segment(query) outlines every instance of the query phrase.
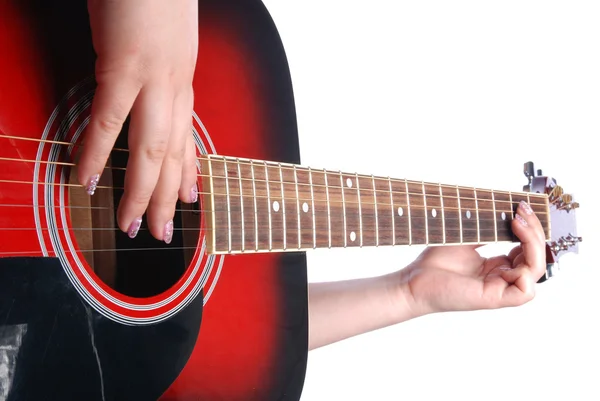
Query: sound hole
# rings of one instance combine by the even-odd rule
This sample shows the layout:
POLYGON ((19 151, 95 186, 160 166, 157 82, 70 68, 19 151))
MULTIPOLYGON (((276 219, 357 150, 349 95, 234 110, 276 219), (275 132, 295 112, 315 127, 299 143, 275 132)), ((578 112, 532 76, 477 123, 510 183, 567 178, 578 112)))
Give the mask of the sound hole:
MULTIPOLYGON (((95 194, 90 197, 82 186, 69 186, 69 197, 72 232, 88 264, 102 281, 115 290, 123 294, 134 297, 147 297, 159 294, 171 288, 185 272, 193 257, 198 243, 199 229, 201 221, 200 202, 191 205, 178 201, 174 218, 174 232, 172 241, 169 245, 152 237, 147 227, 145 215, 141 227, 136 237, 132 239, 117 227, 117 208, 123 193, 125 172, 122 168, 126 167, 129 153, 124 151, 113 150, 100 180, 95 194)), ((128 125, 126 125, 116 143, 115 148, 127 149, 127 135, 128 125)), ((76 177, 77 171, 75 166, 70 173, 70 182, 77 185, 76 177)))

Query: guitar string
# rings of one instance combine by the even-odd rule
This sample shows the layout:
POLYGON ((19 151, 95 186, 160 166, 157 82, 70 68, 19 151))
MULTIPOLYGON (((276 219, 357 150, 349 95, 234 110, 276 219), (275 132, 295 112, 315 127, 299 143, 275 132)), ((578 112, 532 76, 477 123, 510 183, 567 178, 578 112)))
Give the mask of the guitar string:
MULTIPOLYGON (((343 173, 340 174, 356 177, 359 177, 370 180, 374 179, 387 182, 389 180, 404 185, 405 182, 416 185, 424 185, 446 188, 450 189, 477 190, 478 193, 482 192, 486 193, 503 194, 507 195, 511 194, 516 195, 529 194, 530 197, 543 197, 546 195, 534 193, 506 191, 504 190, 494 190, 472 187, 433 183, 427 183, 418 181, 384 177, 374 177, 370 175, 343 173)), ((196 160, 207 160, 225 163, 229 163, 252 166, 252 163, 257 164, 266 164, 273 168, 282 169, 292 172, 295 167, 286 165, 286 163, 278 163, 267 161, 254 160, 251 162, 247 162, 238 158, 229 158, 228 156, 212 155, 202 155, 201 157, 197 157, 196 160)), ((0 134, 0 138, 14 139, 48 143, 64 146, 70 146, 83 147, 85 146, 62 141, 45 140, 0 134)), ((313 173, 328 174, 332 174, 338 176, 339 172, 328 169, 319 171, 315 169, 313 173)), ((129 149, 117 148, 113 148, 113 151, 119 151, 129 153, 129 149)), ((306 171, 307 167, 297 165, 295 170, 302 171, 306 171)), ((59 164, 65 162, 47 162, 49 163, 55 163, 59 164)), ((213 175, 213 178, 226 178, 224 177, 217 177, 213 175)), ((285 183, 294 184, 294 182, 283 182, 285 183)), ((41 164, 47 161, 39 161, 41 164)), ((16 159, 19 161, 25 161, 21 159, 16 159)), ((68 165, 76 165, 72 163, 68 165)), ((35 163, 36 161, 29 161, 35 163)))
MULTIPOLYGON (((292 185, 297 186, 311 186, 326 189, 335 189, 351 191, 345 187, 334 185, 299 183, 287 181, 283 181, 284 187, 292 185)), ((281 180, 263 180, 244 177, 238 178, 228 177, 238 181, 242 180, 244 181, 268 183, 269 188, 273 185, 281 185, 281 180)), ((507 192, 512 196, 519 196, 532 198, 546 200, 546 195, 533 193, 507 192)), ((365 188, 361 189, 361 193, 374 194, 390 194, 389 190, 365 188)), ((424 197, 422 192, 393 191, 390 193, 402 196, 410 195, 424 197)), ((36 163, 35 160, 0 157, 0 161, 12 161, 30 163, 36 163)), ((444 184, 424 184, 431 186, 436 186, 434 190, 435 194, 426 193, 425 195, 439 199, 439 186, 444 184)), ((461 201, 492 201, 492 199, 461 196, 461 201)), ((52 164, 71 167, 71 166, 77 166, 73 163, 63 162, 58 162, 40 161, 41 164, 52 164)), ((197 174, 198 177, 205 177, 215 179, 227 179, 227 177, 214 175, 201 174, 197 174)), ((126 168, 118 167, 106 166, 105 170, 126 171, 126 168)), ((112 189, 119 189, 124 190, 124 187, 102 186, 97 186, 97 188, 112 189)), ((443 199, 458 199, 458 196, 450 195, 443 195, 443 199)), ((387 186, 388 179, 378 178, 371 178, 370 180, 376 180, 385 181, 387 186)), ((503 193, 495 190, 489 192, 495 196, 503 193)), ((545 206, 545 203, 530 202, 531 205, 536 205, 545 206)), ((78 184, 62 184, 68 186, 82 186, 78 184)), ((324 177, 326 173, 319 171, 311 174, 320 173, 324 177)), ((456 187, 452 186, 452 193, 457 192, 456 187)), ((507 200, 496 200, 496 202, 511 202, 507 200)), ((48 184, 53 185, 50 183, 38 183, 39 185, 48 184)), ((20 183, 33 184, 33 182, 22 182, 20 183)), ((340 173, 332 173, 328 172, 327 174, 334 174, 338 175, 340 173)), ((11 182, 6 180, 0 180, 0 182, 11 182)), ((208 193, 198 192, 201 194, 210 194, 208 193)), ((215 193, 215 195, 227 195, 225 194, 219 194, 215 193)), ((476 190, 474 189, 469 189, 470 192, 476 190)), ((310 199, 300 199, 304 201, 310 199)), ((415 183, 414 185, 423 185, 415 183)), ((461 187, 458 187, 459 192, 461 187)))
MULTIPOLYGON (((378 210, 383 207, 389 209, 392 205, 396 210, 400 207, 418 211, 425 210, 429 211, 435 209, 447 211, 474 211, 495 213, 497 214, 502 212, 509 213, 513 213, 512 208, 507 209, 495 207, 495 209, 483 208, 479 208, 474 205, 470 208, 461 202, 461 207, 445 206, 436 206, 429 204, 426 209, 424 205, 414 205, 412 198, 410 207, 406 204, 398 202, 399 203, 376 202, 378 203, 360 201, 361 206, 368 205, 374 210, 376 205, 378 210)), ((0 183, 33 184, 45 185, 66 186, 81 188, 78 184, 45 183, 36 183, 24 181, 0 180, 0 183)), ((331 201, 321 200, 314 200, 320 205, 337 204, 341 207, 344 203, 348 208, 348 205, 358 206, 359 202, 343 200, 330 200, 331 201)), ((230 195, 230 203, 235 203, 235 201, 241 198, 244 200, 261 199, 266 200, 268 196, 238 195, 230 195)), ((31 207, 46 208, 46 205, 20 204, 0 204, 0 207, 31 207)), ((302 198, 298 199, 285 197, 284 199, 271 197, 272 200, 284 200, 289 203, 296 203, 302 201, 311 202, 311 199, 302 198)), ((197 210, 175 209, 176 211, 187 212, 199 212, 208 213, 222 211, 218 209, 199 209, 197 210)), ((115 211, 116 207, 111 207, 61 206, 67 208, 79 208, 90 209, 95 208, 101 210, 111 209, 115 211)), ((536 211, 538 217, 546 215, 547 211, 536 211)), ((517 202, 504 201, 502 207, 509 203, 513 206, 517 205, 517 202)), ((214 193, 215 196, 227 197, 228 195, 220 193, 214 193)), ((531 204, 532 208, 537 206, 544 207, 547 205, 535 204, 531 204)), ((116 189, 113 187, 99 187, 96 189, 116 189)), ((428 195, 428 202, 436 197, 432 195, 428 195)), ((197 192, 201 194, 211 195, 213 193, 197 192)), ((61 207, 59 204, 53 207, 61 207)), ((495 201, 496 204, 501 201, 495 201)))
MULTIPOLYGON (((66 254, 88 253, 105 252, 125 252, 148 251, 188 250, 196 250, 198 247, 168 247, 163 247, 120 248, 94 249, 77 249, 73 251, 66 249, 61 250, 66 254)), ((25 255, 30 256, 43 254, 41 250, 24 251, 8 251, 4 252, 0 251, 0 256, 4 256, 25 255)), ((479 245, 509 243, 517 243, 516 239, 503 239, 484 241, 467 243, 469 245, 479 245)), ((417 246, 420 245, 427 246, 427 243, 398 243, 394 244, 380 244, 379 247, 417 246)), ((302 250, 307 250, 314 249, 312 241, 306 241, 311 245, 304 247, 287 247, 289 251, 302 250)), ((261 248, 257 251, 247 248, 248 250, 242 253, 251 254, 261 252, 267 253, 267 248, 261 248)), ((348 248, 359 247, 358 243, 357 245, 337 245, 332 247, 339 248, 348 248)), ((323 245, 316 246, 319 248, 324 248, 328 247, 328 242, 323 240, 323 245)), ((447 242, 446 245, 459 245, 462 243, 456 242, 447 242)), ((376 247, 375 243, 371 244, 363 245, 363 247, 376 247)), ((56 252, 52 251, 47 252, 51 256, 56 256, 56 252)), ((240 254, 237 250, 235 253, 240 254)))

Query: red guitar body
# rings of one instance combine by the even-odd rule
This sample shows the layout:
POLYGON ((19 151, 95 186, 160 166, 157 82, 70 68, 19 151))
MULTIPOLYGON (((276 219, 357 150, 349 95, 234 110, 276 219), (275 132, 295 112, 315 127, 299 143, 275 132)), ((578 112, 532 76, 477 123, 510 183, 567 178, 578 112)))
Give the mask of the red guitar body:
MULTIPOLYGON (((308 336, 306 265, 304 252, 242 255, 207 255, 204 238, 202 205, 178 205, 173 242, 168 245, 153 239, 143 226, 135 241, 116 229, 115 216, 127 161, 127 152, 115 150, 110 158, 110 171, 92 199, 83 195, 73 179, 77 148, 83 141, 95 87, 94 74, 95 54, 92 45, 85 0, 0 0, 0 272, 0 372, 0 400, 138 400, 143 401, 166 400, 297 400, 300 396, 306 367, 308 336)), ((292 88, 285 54, 274 24, 264 6, 257 0, 200 0, 199 15, 199 55, 195 79, 194 130, 198 153, 214 153, 266 160, 299 163, 299 149, 292 88)), ((127 149, 127 125, 114 148, 127 149)))

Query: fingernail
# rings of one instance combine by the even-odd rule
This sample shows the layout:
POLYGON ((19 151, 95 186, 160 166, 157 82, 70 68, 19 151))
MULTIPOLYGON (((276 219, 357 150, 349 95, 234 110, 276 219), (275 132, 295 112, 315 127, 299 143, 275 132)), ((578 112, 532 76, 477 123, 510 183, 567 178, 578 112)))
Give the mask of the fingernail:
POLYGON ((524 218, 518 214, 515 214, 515 219, 521 223, 521 225, 526 226, 528 225, 524 218))
POLYGON ((131 224, 128 230, 128 236, 131 238, 135 238, 140 228, 142 222, 142 218, 138 216, 131 224))
POLYGON ((529 204, 522 200, 520 203, 521 208, 529 215, 533 214, 533 210, 531 208, 529 204))
POLYGON ((86 187, 86 191, 88 195, 93 195, 97 187, 99 181, 100 175, 98 174, 94 174, 96 175, 91 176, 86 187))
POLYGON ((499 270, 508 271, 512 270, 512 266, 508 265, 503 265, 498 267, 499 270))
POLYGON ((198 198, 198 191, 197 184, 196 184, 192 187, 191 192, 191 202, 193 203, 197 202, 198 198))
POLYGON ((164 239, 165 243, 169 244, 171 242, 173 233, 173 221, 171 220, 165 225, 164 232, 164 239))

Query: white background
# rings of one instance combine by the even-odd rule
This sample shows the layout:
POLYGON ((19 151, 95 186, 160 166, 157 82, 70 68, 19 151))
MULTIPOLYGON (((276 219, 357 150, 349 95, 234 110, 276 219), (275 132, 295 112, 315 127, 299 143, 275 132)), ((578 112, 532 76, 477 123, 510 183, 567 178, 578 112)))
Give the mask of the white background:
MULTIPOLYGON (((310 352, 303 400, 420 400, 443 399, 472 400, 600 400, 599 293, 597 190, 598 174, 596 137, 600 127, 600 9, 594 1, 415 1, 265 0, 284 41, 294 83, 303 164, 403 178, 498 189, 521 190, 526 178, 522 175, 523 162, 531 160, 579 200, 578 231, 585 238, 578 255, 571 254, 562 259, 560 276, 538 287, 536 299, 523 307, 502 310, 427 316, 310 352)), ((309 252, 309 280, 314 281, 335 280, 381 274, 404 267, 422 248, 369 249, 309 252)), ((509 250, 505 245, 483 248, 486 256, 509 250)))

